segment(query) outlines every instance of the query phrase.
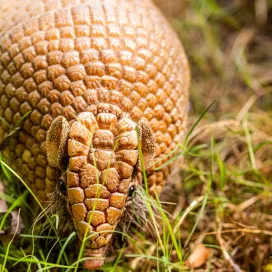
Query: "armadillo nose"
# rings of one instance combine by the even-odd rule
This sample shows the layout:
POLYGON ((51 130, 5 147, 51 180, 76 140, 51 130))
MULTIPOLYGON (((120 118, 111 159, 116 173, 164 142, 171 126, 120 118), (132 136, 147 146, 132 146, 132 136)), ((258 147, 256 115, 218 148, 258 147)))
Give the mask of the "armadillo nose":
POLYGON ((102 265, 103 267, 104 262, 104 259, 91 259, 89 260, 85 260, 83 265, 85 266, 83 267, 89 270, 92 270, 100 268, 102 265))
POLYGON ((105 260, 105 255, 107 248, 107 246, 105 246, 98 249, 95 249, 85 248, 84 257, 88 257, 88 259, 84 261, 83 265, 84 267, 85 268, 89 270, 93 270, 101 268, 102 265, 103 267, 105 260))

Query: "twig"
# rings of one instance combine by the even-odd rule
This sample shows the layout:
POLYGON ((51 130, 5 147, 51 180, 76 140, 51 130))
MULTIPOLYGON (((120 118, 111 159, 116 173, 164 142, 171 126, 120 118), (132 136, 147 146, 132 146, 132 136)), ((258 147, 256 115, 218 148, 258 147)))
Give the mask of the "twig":
POLYGON ((240 272, 242 271, 238 265, 233 261, 225 246, 225 242, 222 237, 221 235, 222 233, 222 225, 219 218, 217 218, 218 226, 216 234, 217 239, 219 243, 224 257, 230 264, 233 268, 235 272, 240 272))

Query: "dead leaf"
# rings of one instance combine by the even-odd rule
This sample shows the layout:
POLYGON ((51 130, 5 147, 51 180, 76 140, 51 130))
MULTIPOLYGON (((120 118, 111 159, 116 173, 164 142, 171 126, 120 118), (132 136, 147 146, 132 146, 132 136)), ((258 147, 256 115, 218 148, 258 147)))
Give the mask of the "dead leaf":
POLYGON ((210 257, 212 252, 211 249, 205 247, 204 245, 200 244, 201 245, 197 245, 193 251, 191 253, 185 263, 189 268, 198 268, 202 266, 210 257))

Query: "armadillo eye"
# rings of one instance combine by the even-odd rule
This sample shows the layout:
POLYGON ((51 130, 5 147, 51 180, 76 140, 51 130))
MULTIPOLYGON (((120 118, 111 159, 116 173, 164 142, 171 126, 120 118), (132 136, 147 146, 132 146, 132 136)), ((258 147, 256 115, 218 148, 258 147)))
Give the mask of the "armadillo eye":
POLYGON ((135 185, 131 185, 133 186, 130 186, 128 193, 128 197, 132 197, 134 192, 136 191, 136 189, 135 185))
POLYGON ((66 186, 65 182, 61 179, 59 181, 59 186, 58 184, 59 188, 59 191, 63 194, 67 193, 66 192, 66 186))

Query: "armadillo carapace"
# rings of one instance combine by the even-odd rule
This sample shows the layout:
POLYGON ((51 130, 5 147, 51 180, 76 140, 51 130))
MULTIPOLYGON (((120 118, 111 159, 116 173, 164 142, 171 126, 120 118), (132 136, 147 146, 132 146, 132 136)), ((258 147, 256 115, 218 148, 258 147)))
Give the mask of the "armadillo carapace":
POLYGON ((89 269, 100 267, 104 263, 103 258, 112 235, 125 209, 129 193, 142 184, 142 168, 139 159, 139 147, 141 147, 148 181, 149 193, 155 195, 160 193, 171 169, 170 165, 158 171, 153 170, 170 158, 165 157, 182 141, 187 113, 189 74, 188 62, 181 43, 162 15, 150 0, 1 0, 0 5, 0 139, 2 151, 9 163, 31 188, 40 201, 48 201, 57 188, 66 198, 67 207, 79 240, 83 239, 86 231, 88 238, 85 249, 85 256, 94 257, 83 264, 89 269))

